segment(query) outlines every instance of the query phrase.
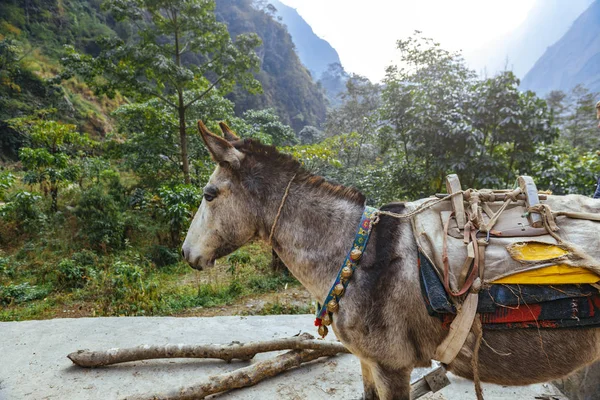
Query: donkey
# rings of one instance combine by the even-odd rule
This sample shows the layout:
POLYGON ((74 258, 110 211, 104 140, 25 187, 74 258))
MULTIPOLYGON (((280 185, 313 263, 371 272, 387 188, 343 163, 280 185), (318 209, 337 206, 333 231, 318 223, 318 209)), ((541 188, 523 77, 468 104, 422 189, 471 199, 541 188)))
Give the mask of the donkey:
MULTIPOLYGON (((204 198, 191 224, 182 248, 183 256, 193 268, 200 270, 214 265, 215 260, 232 252, 253 239, 269 240, 276 252, 296 278, 303 284, 315 299, 323 302, 352 242, 365 205, 365 196, 357 190, 332 183, 303 169, 298 161, 252 139, 239 139, 225 124, 221 124, 224 138, 212 133, 199 121, 201 136, 212 157, 218 164, 204 189, 204 198)), ((422 299, 417 266, 417 249, 410 224, 382 214, 358 267, 339 303, 339 311, 334 314, 332 327, 337 337, 361 362, 365 399, 410 399, 410 374, 414 367, 429 367, 437 347, 448 333, 439 319, 429 315, 422 299)), ((478 365, 480 381, 506 385, 523 385, 553 380, 600 359, 600 328, 551 330, 522 329, 501 331, 484 330, 478 365)), ((455 374, 468 379, 474 379, 471 361, 476 339, 471 333, 459 354, 446 368, 455 374)), ((396 213, 406 213, 404 203, 390 203, 379 209, 396 213)))

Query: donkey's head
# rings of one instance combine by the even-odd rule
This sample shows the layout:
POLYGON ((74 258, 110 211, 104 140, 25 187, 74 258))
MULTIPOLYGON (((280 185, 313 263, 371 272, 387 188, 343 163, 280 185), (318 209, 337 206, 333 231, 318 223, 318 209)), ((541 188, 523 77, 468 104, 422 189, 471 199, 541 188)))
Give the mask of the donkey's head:
POLYGON ((213 159, 218 165, 203 190, 203 199, 190 226, 182 248, 183 256, 193 268, 200 269, 213 266, 216 259, 232 252, 253 238, 256 233, 256 217, 247 211, 249 200, 241 184, 240 171, 245 156, 230 143, 240 139, 223 124, 222 128, 226 134, 226 139, 217 136, 210 132, 203 123, 199 120, 198 127, 203 140, 213 159))
POLYGON ((262 145, 249 139, 241 140, 224 123, 220 123, 224 138, 211 133, 201 121, 198 126, 203 140, 213 159, 218 164, 204 189, 204 197, 187 233, 182 249, 184 257, 193 268, 200 269, 214 265, 215 260, 234 251, 252 239, 268 237, 273 211, 278 206, 272 204, 275 195, 299 166, 296 161, 279 153, 272 147, 262 145))

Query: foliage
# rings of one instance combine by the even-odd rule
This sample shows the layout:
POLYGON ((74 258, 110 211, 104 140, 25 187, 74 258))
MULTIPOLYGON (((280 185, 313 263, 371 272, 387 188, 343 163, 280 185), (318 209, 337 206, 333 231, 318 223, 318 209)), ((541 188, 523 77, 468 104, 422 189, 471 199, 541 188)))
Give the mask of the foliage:
POLYGON ((40 228, 38 225, 43 216, 43 215, 40 205, 41 197, 37 194, 25 191, 19 191, 8 197, 8 202, 4 205, 0 207, 0 215, 3 219, 11 224, 15 228, 17 232, 33 231, 40 228))
POLYGON ((309 144, 313 144, 318 142, 322 140, 324 136, 323 132, 313 126, 306 126, 299 132, 298 136, 300 143, 304 145, 309 144))
POLYGON ((111 196, 106 191, 104 185, 95 185, 83 191, 80 198, 75 211, 79 224, 79 235, 83 237, 87 242, 89 247, 104 252, 114 249, 118 249, 124 247, 125 233, 125 219, 119 203, 111 196))
POLYGON ((197 187, 189 185, 180 185, 173 187, 161 187, 158 192, 158 197, 155 202, 155 206, 158 210, 158 214, 167 222, 170 229, 170 246, 177 247, 181 244, 183 231, 189 224, 194 214, 194 212, 202 200, 202 193, 197 187))
MULTIPOLYGON (((155 188, 165 184, 176 184, 181 182, 181 155, 179 145, 179 137, 177 131, 178 121, 169 108, 159 100, 155 99, 142 103, 134 103, 119 107, 113 114, 117 122, 120 133, 126 136, 124 143, 118 144, 127 166, 133 170, 139 177, 143 186, 155 188)), ((188 153, 190 164, 190 174, 194 183, 199 184, 206 181, 212 170, 212 166, 208 153, 202 144, 199 135, 192 133, 197 131, 196 120, 201 119, 212 121, 235 119, 232 103, 217 94, 213 93, 190 106, 186 115, 186 128, 190 145, 188 153)))
POLYGON ((12 303, 22 303, 27 302, 45 297, 49 293, 48 289, 43 287, 33 286, 26 282, 21 284, 4 286, 0 288, 0 304, 4 305, 8 305, 12 303))
POLYGON ((214 11, 215 5, 214 0, 192 0, 174 3, 169 0, 107 0, 104 7, 119 21, 128 21, 135 29, 133 38, 126 40, 112 36, 103 39, 101 53, 96 58, 77 53, 73 47, 64 61, 71 71, 84 78, 98 94, 114 95, 117 90, 141 100, 158 98, 175 114, 178 124, 182 169, 186 184, 190 183, 186 123, 186 110, 216 89, 221 96, 231 91, 236 83, 253 92, 260 92, 260 84, 251 74, 260 66, 258 57, 253 49, 261 43, 256 34, 239 35, 232 41, 225 25, 217 21, 214 11))
POLYGON ((11 188, 16 178, 15 177, 12 173, 4 171, 5 172, 0 172, 0 200, 4 200, 7 190, 11 188))
POLYGON ((57 265, 56 272, 56 278, 58 285, 62 288, 82 288, 87 282, 89 280, 87 268, 71 259, 64 259, 57 265))
POLYGON ((117 259, 110 267, 108 274, 104 275, 100 284, 102 285, 105 292, 108 296, 103 299, 104 305, 104 312, 109 311, 115 313, 129 315, 143 315, 153 310, 156 306, 160 299, 156 283, 146 279, 147 273, 138 265, 134 265, 117 259))
POLYGON ((87 138, 78 133, 75 126, 54 121, 32 119, 17 119, 10 121, 13 127, 28 134, 28 138, 32 147, 23 147, 20 151, 19 156, 27 173, 23 179, 25 183, 31 185, 38 184, 45 195, 50 194, 52 199, 51 210, 57 212, 58 191, 60 187, 77 180, 80 172, 79 166, 71 159, 77 148, 89 143, 87 138))
POLYGON ((502 188, 512 185, 517 175, 532 173, 536 159, 531 156, 537 147, 550 144, 558 137, 558 131, 553 125, 553 116, 546 103, 531 92, 520 92, 517 78, 510 72, 501 73, 491 78, 479 79, 465 65, 460 54, 447 51, 431 39, 424 38, 418 33, 413 37, 398 41, 402 67, 389 66, 382 88, 361 77, 351 76, 347 83, 347 91, 341 96, 342 104, 327 115, 326 134, 340 139, 334 148, 344 168, 328 168, 325 174, 347 184, 354 183, 367 194, 369 201, 375 204, 396 199, 423 197, 443 190, 444 177, 449 173, 458 173, 464 186, 502 188))
POLYGON ((578 85, 571 90, 568 94, 561 91, 554 91, 549 93, 547 100, 555 117, 557 124, 560 128, 561 136, 572 148, 576 148, 585 151, 591 149, 596 149, 600 147, 600 136, 598 133, 595 109, 596 99, 599 93, 592 93, 585 87, 578 85))
POLYGON ((245 129, 241 131, 242 136, 256 138, 267 144, 271 144, 277 146, 285 146, 298 143, 294 132, 291 127, 281 122, 273 109, 265 109, 263 110, 248 110, 242 115, 245 122, 245 129))

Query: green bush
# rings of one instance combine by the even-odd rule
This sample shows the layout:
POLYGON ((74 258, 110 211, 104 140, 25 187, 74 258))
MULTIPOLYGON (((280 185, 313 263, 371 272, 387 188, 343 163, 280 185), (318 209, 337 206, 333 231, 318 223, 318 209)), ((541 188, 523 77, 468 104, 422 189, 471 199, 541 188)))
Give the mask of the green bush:
POLYGON ((14 303, 21 303, 44 298, 49 292, 48 288, 33 286, 26 282, 21 284, 4 286, 5 287, 0 288, 0 304, 7 305, 14 303))
POLYGON ((159 305, 160 299, 160 295, 158 291, 158 286, 155 282, 148 280, 145 272, 140 266, 117 260, 112 264, 107 273, 103 277, 103 294, 104 298, 102 300, 104 312, 110 315, 143 315, 156 309, 159 305))
POLYGON ((163 267, 175 264, 180 261, 180 257, 179 252, 167 247, 159 245, 152 245, 149 256, 150 260, 158 267, 163 267))
POLYGON ((96 185, 83 192, 75 212, 79 222, 80 232, 88 241, 92 248, 106 252, 112 249, 122 248, 124 244, 125 230, 124 216, 117 203, 112 196, 105 193, 102 186, 96 185))
POLYGON ((28 231, 35 230, 39 232, 39 225, 42 221, 44 216, 41 209, 41 196, 37 194, 25 191, 19 191, 10 197, 8 202, 4 206, 0 206, 0 215, 3 219, 14 227, 18 231, 28 231))
POLYGON ((60 261, 56 269, 56 278, 58 285, 62 288, 82 288, 87 282, 89 280, 87 268, 71 259, 65 259, 60 261))

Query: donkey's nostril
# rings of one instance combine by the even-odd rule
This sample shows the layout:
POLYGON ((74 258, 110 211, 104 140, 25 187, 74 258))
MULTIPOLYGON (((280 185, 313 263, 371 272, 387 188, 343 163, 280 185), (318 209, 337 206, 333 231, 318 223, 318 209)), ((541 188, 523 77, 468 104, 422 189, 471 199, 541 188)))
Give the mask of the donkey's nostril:
POLYGON ((184 248, 181 249, 181 254, 184 260, 185 258, 186 260, 186 253, 184 248))

